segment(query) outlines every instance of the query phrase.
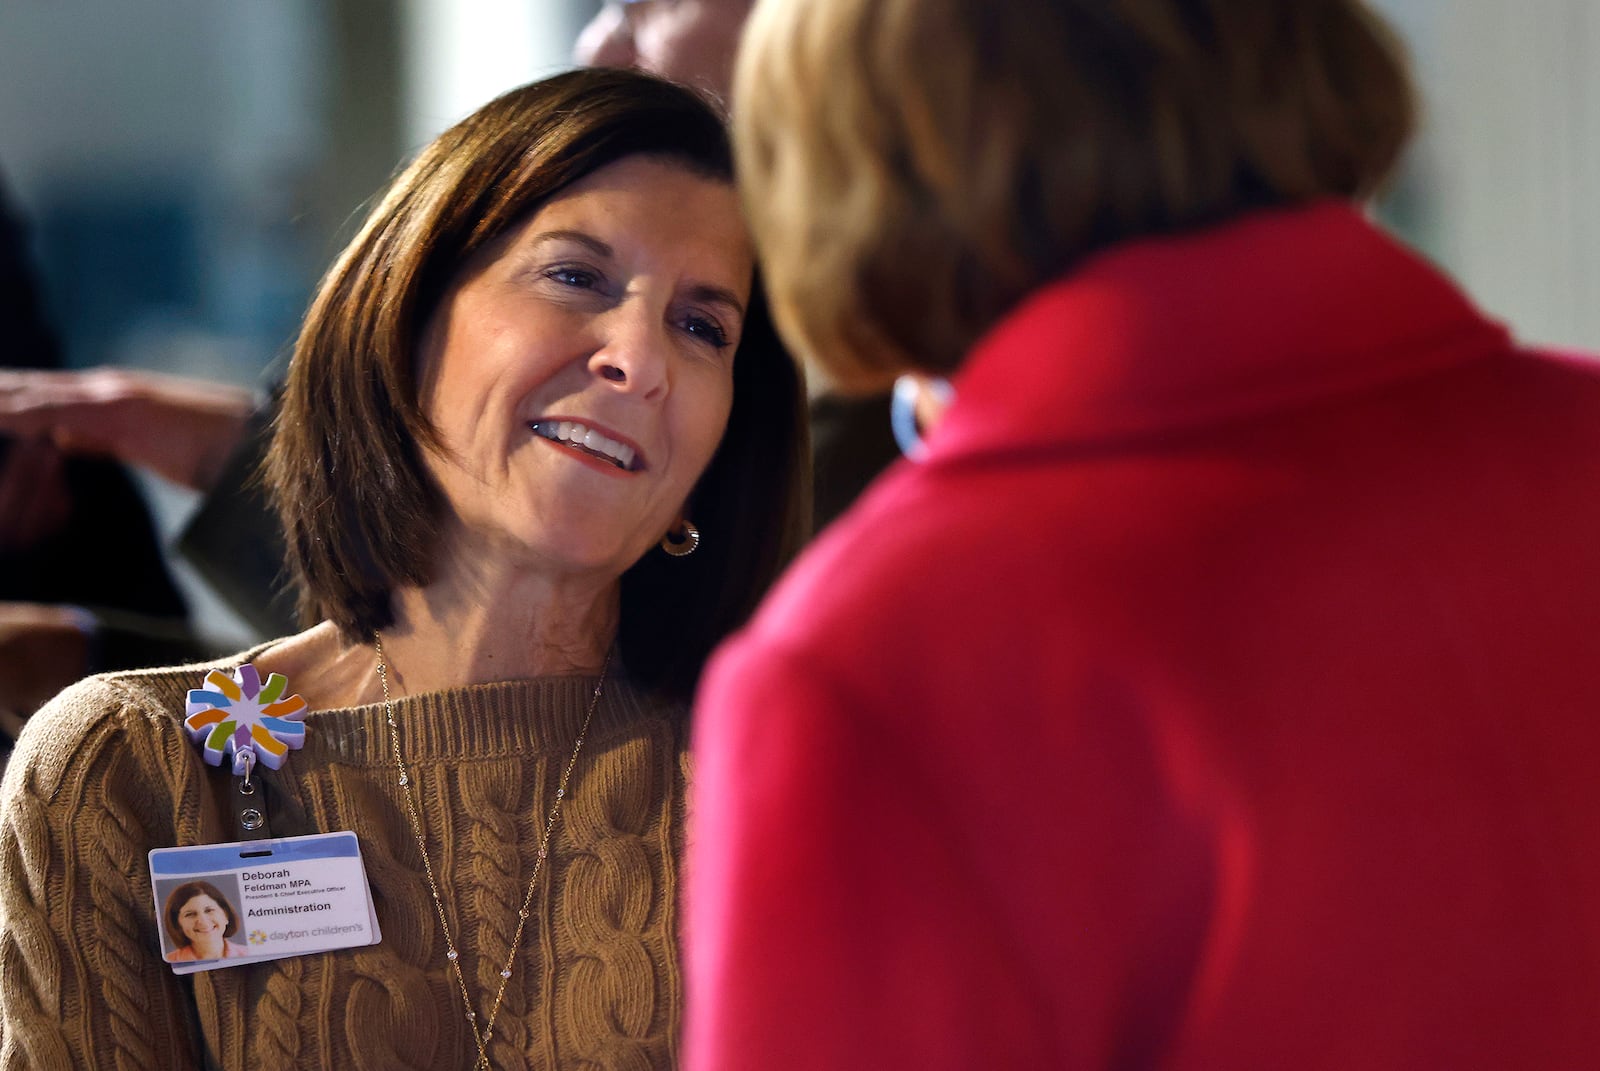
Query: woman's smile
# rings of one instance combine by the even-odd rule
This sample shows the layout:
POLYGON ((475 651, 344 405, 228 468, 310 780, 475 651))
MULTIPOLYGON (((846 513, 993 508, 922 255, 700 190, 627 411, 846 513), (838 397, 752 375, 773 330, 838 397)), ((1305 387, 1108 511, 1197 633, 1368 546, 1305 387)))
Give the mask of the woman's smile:
POLYGON ((622 472, 639 472, 646 468, 644 457, 638 449, 613 433, 579 421, 556 418, 545 418, 528 425, 535 435, 567 448, 581 458, 593 458, 607 463, 612 469, 622 472))
POLYGON ((204 894, 191 898, 181 909, 179 915, 179 925, 191 942, 199 942, 225 931, 227 923, 227 917, 222 908, 209 896, 204 894))

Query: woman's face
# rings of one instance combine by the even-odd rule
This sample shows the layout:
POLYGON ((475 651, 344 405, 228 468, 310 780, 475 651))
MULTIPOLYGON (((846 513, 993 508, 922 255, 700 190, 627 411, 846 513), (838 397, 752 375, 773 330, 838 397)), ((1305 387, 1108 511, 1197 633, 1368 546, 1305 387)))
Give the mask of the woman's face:
POLYGON ((202 893, 189 898, 180 909, 177 916, 180 929, 187 938, 190 944, 209 943, 222 938, 226 931, 228 923, 227 913, 211 896, 202 893))
POLYGON ((447 501, 444 553, 527 564, 544 571, 616 577, 651 548, 674 522, 721 439, 732 403, 732 365, 751 291, 754 258, 733 188, 661 159, 637 155, 610 164, 569 187, 467 264, 424 329, 419 372, 421 403, 445 447, 424 460, 447 501))

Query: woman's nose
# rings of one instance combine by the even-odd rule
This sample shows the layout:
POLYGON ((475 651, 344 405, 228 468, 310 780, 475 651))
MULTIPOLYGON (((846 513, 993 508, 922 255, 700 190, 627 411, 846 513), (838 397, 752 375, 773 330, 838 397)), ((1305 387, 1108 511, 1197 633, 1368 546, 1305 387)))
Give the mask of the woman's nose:
POLYGON ((667 393, 671 343, 664 319, 651 310, 625 303, 608 318, 603 339, 589 359, 589 370, 617 389, 651 400, 663 399, 667 393))

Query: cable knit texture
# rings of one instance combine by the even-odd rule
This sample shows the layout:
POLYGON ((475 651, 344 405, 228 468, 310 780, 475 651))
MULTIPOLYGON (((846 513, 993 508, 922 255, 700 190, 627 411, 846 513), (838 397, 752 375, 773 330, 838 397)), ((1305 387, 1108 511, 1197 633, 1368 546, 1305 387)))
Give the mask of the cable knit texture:
MULTIPOLYGON (((13 756, 0 797, 0 1069, 471 1068, 476 1055, 397 780, 382 705, 314 712, 308 719, 307 746, 268 778, 270 824, 275 837, 352 829, 358 835, 384 939, 378 945, 176 977, 162 960, 146 855, 150 848, 231 841, 227 775, 203 764, 180 727, 184 698, 210 665, 98 676, 71 688, 33 717, 13 756)), ((677 885, 684 813, 683 710, 653 701, 614 670, 605 687, 572 778, 489 1049, 496 1069, 640 1070, 674 1067, 682 996, 677 960, 677 885)), ((497 990, 546 817, 596 683, 594 678, 572 677, 474 686, 395 701, 401 744, 414 777, 419 816, 480 1022, 497 990)), ((311 682, 293 682, 313 702, 311 682)))

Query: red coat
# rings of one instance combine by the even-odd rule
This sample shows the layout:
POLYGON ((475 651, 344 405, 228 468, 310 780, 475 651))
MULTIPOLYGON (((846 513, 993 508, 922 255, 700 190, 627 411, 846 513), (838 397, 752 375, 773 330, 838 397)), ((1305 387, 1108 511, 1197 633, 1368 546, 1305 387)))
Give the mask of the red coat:
POLYGON ((1518 351, 1441 276, 1340 203, 1254 216, 1189 237, 1127 244, 1034 295, 975 348, 925 463, 900 462, 804 556, 750 626, 713 663, 699 700, 697 810, 690 857, 688 1066, 694 1071, 1071 1068, 1472 1069, 1600 1067, 1600 373, 1593 364, 1518 351))

